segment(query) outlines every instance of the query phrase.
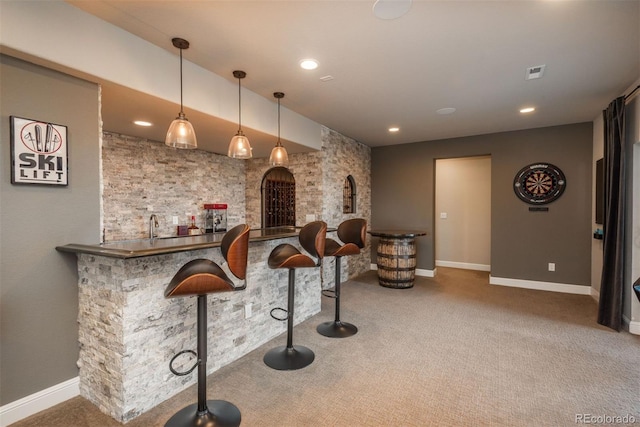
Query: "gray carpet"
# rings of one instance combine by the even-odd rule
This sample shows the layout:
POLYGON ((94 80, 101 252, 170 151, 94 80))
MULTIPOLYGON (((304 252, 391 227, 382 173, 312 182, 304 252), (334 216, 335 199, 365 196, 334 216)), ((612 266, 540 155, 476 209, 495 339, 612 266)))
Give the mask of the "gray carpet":
MULTIPOLYGON (((358 334, 345 340, 322 337, 314 330, 318 323, 333 319, 333 300, 324 297, 322 312, 294 328, 294 343, 310 347, 317 354, 314 363, 299 371, 275 371, 265 366, 261 358, 269 348, 286 344, 286 335, 281 336, 209 377, 209 398, 229 400, 240 408, 244 426, 576 426, 577 416, 594 424, 601 417, 632 417, 640 425, 640 337, 625 332, 617 333, 596 324, 596 304, 591 297, 488 285, 488 273, 439 268, 436 279, 418 278, 413 289, 389 289, 378 286, 375 272, 370 272, 344 283, 341 318, 359 327, 358 334)), ((82 398, 77 397, 18 423, 14 427, 120 426, 82 398)), ((173 413, 196 400, 195 386, 126 424, 132 427, 162 426, 173 413)))

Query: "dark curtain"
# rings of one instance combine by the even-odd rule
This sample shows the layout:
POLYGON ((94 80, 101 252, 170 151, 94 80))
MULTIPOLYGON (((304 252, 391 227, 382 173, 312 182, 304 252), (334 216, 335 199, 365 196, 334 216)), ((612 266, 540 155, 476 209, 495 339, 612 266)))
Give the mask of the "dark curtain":
POLYGON ((604 222, 603 263, 598 314, 598 323, 620 332, 622 321, 622 316, 624 281, 625 189, 625 160, 624 123, 625 97, 619 97, 613 101, 603 113, 605 138, 604 147, 604 167, 605 171, 604 194, 604 222))

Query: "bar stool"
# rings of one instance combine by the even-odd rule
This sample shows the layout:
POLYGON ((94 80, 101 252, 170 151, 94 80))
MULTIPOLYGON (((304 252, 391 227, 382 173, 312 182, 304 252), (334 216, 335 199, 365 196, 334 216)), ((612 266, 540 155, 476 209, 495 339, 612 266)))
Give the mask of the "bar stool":
POLYGON ((282 370, 294 370, 304 368, 313 362, 315 356, 312 350, 303 346, 293 346, 293 327, 295 283, 295 269, 300 268, 306 268, 320 266, 324 252, 327 226, 324 221, 315 221, 304 225, 299 234, 299 241, 301 245, 311 256, 316 257, 317 261, 302 253, 295 247, 289 244, 281 244, 274 248, 270 254, 268 260, 269 267, 273 269, 288 269, 288 309, 274 308, 270 313, 274 319, 282 321, 287 320, 287 346, 279 346, 268 351, 264 357, 264 363, 273 369, 282 370), (274 311, 282 311, 287 315, 281 318, 274 315, 274 311))
POLYGON ((326 290, 322 291, 323 295, 335 299, 335 320, 318 325, 317 330, 321 335, 334 338, 342 338, 351 336, 357 334, 358 328, 352 324, 340 321, 340 311, 341 257, 346 256, 359 254, 361 249, 365 246, 366 238, 366 228, 367 224, 366 219, 356 218, 344 221, 338 227, 337 234, 339 239, 346 244, 342 245, 333 239, 326 239, 324 255, 335 257, 335 285, 334 290, 326 290))
MULTIPOLYGON (((241 286, 236 286, 219 265, 207 259, 195 259, 185 264, 175 275, 165 291, 165 298, 197 296, 197 354, 191 350, 185 350, 178 353, 170 360, 170 371, 176 375, 187 375, 198 367, 198 402, 181 409, 168 420, 164 427, 178 427, 195 426, 202 427, 225 426, 239 426, 241 419, 240 411, 234 404, 221 400, 207 400, 206 394, 207 336, 207 294, 242 290, 246 288, 246 282, 241 286), (189 352, 197 358, 196 363, 188 371, 178 372, 173 367, 173 363, 176 357, 189 352)), ((248 251, 249 227, 242 223, 228 231, 223 237, 220 248, 229 269, 238 279, 244 280, 246 275, 248 251)))

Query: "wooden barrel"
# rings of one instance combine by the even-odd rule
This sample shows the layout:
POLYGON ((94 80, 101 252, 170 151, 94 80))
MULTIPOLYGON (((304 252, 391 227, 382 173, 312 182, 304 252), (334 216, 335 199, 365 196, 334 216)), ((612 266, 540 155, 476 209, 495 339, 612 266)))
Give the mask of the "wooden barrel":
POLYGON ((414 238, 380 238, 377 250, 377 263, 379 283, 381 286, 393 288, 410 288, 414 285, 416 261, 416 244, 414 238))

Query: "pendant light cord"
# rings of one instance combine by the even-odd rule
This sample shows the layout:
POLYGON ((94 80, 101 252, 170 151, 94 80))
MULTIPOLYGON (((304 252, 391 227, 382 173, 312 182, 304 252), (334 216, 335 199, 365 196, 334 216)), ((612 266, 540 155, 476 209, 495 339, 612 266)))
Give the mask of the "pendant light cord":
POLYGON ((183 50, 184 49, 180 48, 180 86, 181 106, 180 114, 184 114, 183 109, 183 59, 182 54, 183 50))
POLYGON ((241 132, 241 91, 241 78, 238 78, 238 84, 239 90, 238 88, 239 94, 239 127, 238 132, 241 132))
POLYGON ((280 98, 278 98, 278 137, 277 144, 280 145, 281 145, 280 138, 280 98))
POLYGON ((282 147, 281 138, 281 99, 285 96, 284 93, 280 92, 274 92, 273 96, 277 99, 278 109, 278 138, 276 143, 276 147, 282 147))

